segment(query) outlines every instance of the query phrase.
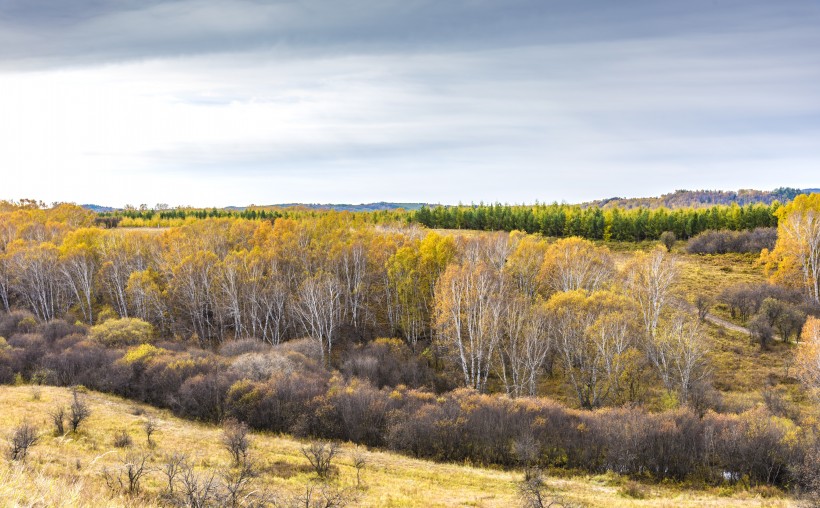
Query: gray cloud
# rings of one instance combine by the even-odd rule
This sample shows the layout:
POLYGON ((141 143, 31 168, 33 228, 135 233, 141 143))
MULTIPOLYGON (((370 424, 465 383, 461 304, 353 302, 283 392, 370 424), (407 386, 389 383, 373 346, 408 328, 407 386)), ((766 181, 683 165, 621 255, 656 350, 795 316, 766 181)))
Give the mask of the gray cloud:
POLYGON ((22 66, 47 67, 219 52, 238 52, 249 49, 277 48, 280 55, 459 50, 630 39, 644 40, 681 34, 756 31, 764 27, 782 26, 788 29, 797 21, 807 28, 817 26, 818 6, 808 1, 757 2, 720 0, 685 2, 669 1, 601 0, 582 2, 563 0, 281 0, 265 1, 243 0, 117 0, 1 0, 0 5, 0 32, 4 43, 0 48, 0 59, 6 69, 22 66))
MULTIPOLYGON (((820 11, 813 1, 670 1, 470 0, 138 1, 0 0, 0 81, 35 76, 72 88, 72 94, 29 106, 70 134, 78 130, 76 118, 52 112, 82 94, 87 82, 112 94, 88 122, 85 145, 70 154, 79 168, 85 158, 121 162, 146 180, 197 178, 195 198, 158 198, 204 205, 270 201, 368 200, 493 201, 571 200, 663 192, 682 187, 817 186, 812 179, 820 160, 820 31, 820 11), (131 124, 144 126, 144 132, 97 143, 95 137, 131 124), (226 186, 226 177, 245 183, 234 191, 246 194, 215 199, 226 186), (147 106, 119 113, 117 94, 147 106), (152 131, 167 132, 167 137, 150 136, 152 131)), ((33 126, 24 141, 47 146, 52 139, 33 126)), ((136 176, 129 192, 149 192, 136 176)), ((22 187, 10 198, 36 194, 22 187)), ((68 179, 57 190, 74 192, 68 179)), ((8 160, 0 146, 0 166, 8 160)), ((152 202, 149 197, 125 200, 152 202)))

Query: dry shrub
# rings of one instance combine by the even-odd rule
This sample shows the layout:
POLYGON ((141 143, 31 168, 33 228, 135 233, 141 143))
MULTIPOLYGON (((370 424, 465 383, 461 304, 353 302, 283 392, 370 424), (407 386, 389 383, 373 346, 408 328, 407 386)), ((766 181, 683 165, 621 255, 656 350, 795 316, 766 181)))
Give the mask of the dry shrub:
POLYGON ((16 427, 9 438, 9 449, 8 454, 10 459, 14 461, 23 461, 27 456, 30 448, 36 444, 39 439, 37 428, 28 422, 23 422, 16 427))
POLYGON ((133 443, 132 439, 130 435, 127 430, 123 429, 115 433, 113 441, 113 446, 120 448, 124 448, 131 447, 133 443))
POLYGON ((649 490, 643 485, 635 481, 631 480, 624 484, 621 488, 619 492, 624 496, 629 498, 636 499, 646 499, 649 495, 649 490))
POLYGON ((324 479, 328 477, 331 471, 332 462, 340 450, 339 444, 334 442, 313 442, 308 445, 303 446, 301 449, 302 454, 309 462, 314 471, 318 477, 324 479))

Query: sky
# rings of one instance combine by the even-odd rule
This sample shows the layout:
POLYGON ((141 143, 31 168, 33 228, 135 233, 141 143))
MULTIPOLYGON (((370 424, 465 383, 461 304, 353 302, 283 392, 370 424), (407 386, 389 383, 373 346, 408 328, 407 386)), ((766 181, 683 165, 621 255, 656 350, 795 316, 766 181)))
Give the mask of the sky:
POLYGON ((285 203, 356 203, 380 201, 442 203, 583 201, 611 197, 653 196, 679 189, 820 188, 820 0, 223 0, 0 0, 0 199, 32 199, 120 206, 127 204, 213 206, 285 203))

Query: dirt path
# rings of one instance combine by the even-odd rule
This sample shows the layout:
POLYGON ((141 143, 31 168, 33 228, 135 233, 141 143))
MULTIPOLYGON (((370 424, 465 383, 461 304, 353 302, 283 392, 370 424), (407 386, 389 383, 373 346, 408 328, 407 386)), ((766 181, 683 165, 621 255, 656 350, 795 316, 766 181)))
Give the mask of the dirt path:
POLYGON ((737 332, 752 335, 749 329, 733 323, 729 321, 716 316, 712 314, 707 314, 704 319, 718 326, 737 332))
MULTIPOLYGON (((706 313, 705 320, 715 325, 731 331, 744 334, 751 337, 751 332, 749 328, 738 325, 727 320, 710 313, 706 313)), ((679 300, 678 304, 687 308, 692 312, 697 313, 695 306, 683 300, 679 300)), ((772 337, 774 341, 783 341, 780 336, 776 334, 772 337)))

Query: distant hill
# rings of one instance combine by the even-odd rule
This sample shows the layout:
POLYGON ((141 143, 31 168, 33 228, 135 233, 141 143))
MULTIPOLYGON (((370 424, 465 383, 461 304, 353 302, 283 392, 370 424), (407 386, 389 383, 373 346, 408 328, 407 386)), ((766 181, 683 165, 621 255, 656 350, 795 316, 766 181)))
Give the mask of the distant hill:
POLYGON ((94 212, 99 213, 111 212, 116 210, 116 208, 105 206, 93 204, 82 204, 81 207, 94 212))
POLYGON ((317 210, 328 210, 358 212, 368 212, 403 209, 408 211, 420 209, 423 206, 431 206, 425 203, 404 203, 382 202, 375 203, 355 204, 318 204, 290 203, 259 206, 254 205, 246 207, 227 207, 228 209, 241 211, 249 208, 260 209, 289 208, 305 208, 317 210))
MULTIPOLYGON (((756 203, 770 204, 776 200, 784 203, 792 200, 798 194, 820 193, 818 188, 805 189, 787 188, 779 188, 771 191, 763 191, 751 189, 743 189, 736 191, 708 190, 680 190, 657 197, 629 198, 614 197, 581 203, 581 207, 620 208, 658 208, 707 207, 715 205, 726 205, 734 203, 741 205, 756 203)), ((289 203, 266 205, 228 206, 220 209, 225 211, 240 212, 250 209, 265 210, 292 208, 301 208, 313 210, 328 210, 358 212, 390 211, 402 209, 413 212, 424 206, 433 207, 440 205, 424 203, 373 202, 375 203, 351 204, 289 203)), ((85 204, 81 206, 96 213, 115 212, 123 209, 93 204, 85 204)))
MULTIPOLYGON (((248 209, 265 210, 292 208, 304 208, 316 210, 328 210, 358 212, 367 212, 404 209, 409 211, 416 210, 424 206, 432 206, 426 203, 406 203, 379 202, 375 203, 353 204, 344 204, 288 203, 268 205, 230 206, 218 209, 229 211, 240 212, 248 209)), ((83 204, 82 207, 97 213, 113 212, 122 210, 122 208, 111 207, 93 204, 83 204)), ((187 209, 196 209, 196 207, 183 207, 187 209)), ((213 207, 204 207, 210 209, 213 207)))
POLYGON ((618 208, 657 208, 708 207, 716 205, 729 205, 735 203, 739 205, 744 205, 757 203, 770 204, 775 201, 786 202, 791 201, 796 195, 820 192, 820 189, 777 188, 771 191, 764 191, 749 189, 741 189, 737 191, 705 190, 680 190, 657 197, 635 198, 624 198, 616 197, 583 203, 583 207, 618 208))

